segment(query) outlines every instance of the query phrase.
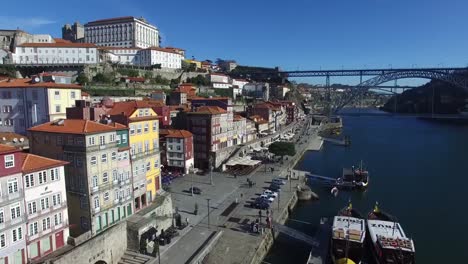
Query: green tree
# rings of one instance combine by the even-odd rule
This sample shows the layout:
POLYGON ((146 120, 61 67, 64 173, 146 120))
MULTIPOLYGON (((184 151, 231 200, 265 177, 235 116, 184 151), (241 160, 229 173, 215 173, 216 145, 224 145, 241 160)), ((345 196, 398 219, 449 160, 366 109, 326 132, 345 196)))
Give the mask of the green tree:
POLYGON ((77 82, 81 85, 85 85, 85 84, 89 83, 89 80, 87 76, 85 75, 87 74, 81 73, 77 76, 76 81, 77 82))
POLYGON ((93 82, 98 83, 111 83, 113 81, 112 77, 106 74, 101 73, 97 73, 93 78, 93 82))
POLYGON ((273 142, 268 148, 269 152, 273 153, 275 155, 280 156, 282 157, 287 155, 290 156, 294 156, 296 153, 295 146, 293 143, 287 142, 273 142))
POLYGON ((186 72, 195 72, 196 70, 196 65, 194 63, 190 63, 188 62, 183 60, 182 63, 182 69, 186 72))

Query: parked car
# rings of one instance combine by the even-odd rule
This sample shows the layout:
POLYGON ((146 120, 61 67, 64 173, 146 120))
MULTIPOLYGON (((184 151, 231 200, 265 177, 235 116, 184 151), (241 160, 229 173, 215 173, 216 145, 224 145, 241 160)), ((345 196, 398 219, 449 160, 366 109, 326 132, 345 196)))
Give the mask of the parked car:
POLYGON ((194 194, 196 194, 200 195, 202 192, 200 188, 196 187, 190 187, 189 190, 190 193, 192 193, 192 190, 194 194))
POLYGON ((274 192, 279 192, 281 189, 280 185, 279 185, 272 183, 269 187, 268 189, 274 192))
POLYGON ((262 210, 268 209, 270 208, 270 204, 268 202, 264 201, 260 201, 258 202, 256 201, 253 205, 254 208, 259 209, 264 209, 262 210))
POLYGON ((261 194, 263 195, 260 195, 260 199, 261 198, 271 203, 272 202, 274 201, 274 197, 269 196, 265 194, 261 194))
POLYGON ((274 197, 276 198, 278 195, 278 193, 270 190, 266 190, 262 193, 269 196, 274 197))
POLYGON ((272 183, 279 185, 284 185, 286 182, 284 180, 277 178, 276 178, 272 180, 272 183))

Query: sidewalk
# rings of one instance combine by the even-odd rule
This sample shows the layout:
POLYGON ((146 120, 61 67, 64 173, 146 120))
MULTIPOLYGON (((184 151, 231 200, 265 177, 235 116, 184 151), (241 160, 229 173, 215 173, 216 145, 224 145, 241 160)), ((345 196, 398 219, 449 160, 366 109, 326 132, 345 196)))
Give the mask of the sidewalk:
MULTIPOLYGON (((225 231, 207 258, 207 263, 242 263, 252 252, 261 240, 261 236, 249 233, 247 222, 255 220, 258 216, 258 209, 249 208, 250 201, 255 199, 269 184, 273 178, 286 175, 287 171, 300 157, 291 157, 283 163, 269 164, 265 173, 265 165, 261 165, 257 170, 248 177, 256 183, 255 187, 249 188, 245 176, 234 177, 225 173, 213 172, 214 186, 210 185, 210 175, 187 175, 183 178, 177 179, 171 184, 171 192, 174 206, 178 208, 184 222, 187 217, 191 226, 184 229, 176 239, 169 246, 161 246, 161 263, 185 263, 194 254, 213 231, 221 229, 225 231), (192 185, 192 181, 194 186, 198 187, 202 190, 202 194, 193 196, 187 191, 192 185), (210 199, 210 228, 208 228, 208 217, 207 198, 210 199), (239 203, 234 207, 232 211, 223 213, 237 199, 239 203), (193 214, 196 202, 198 206, 198 215, 193 214), (275 168, 272 174, 269 168, 275 168)), ((280 209, 284 207, 295 191, 296 180, 285 184, 282 189, 280 199, 276 198, 271 207, 273 216, 278 215, 278 200, 280 209)), ((309 144, 296 144, 296 153, 301 153, 309 144)))

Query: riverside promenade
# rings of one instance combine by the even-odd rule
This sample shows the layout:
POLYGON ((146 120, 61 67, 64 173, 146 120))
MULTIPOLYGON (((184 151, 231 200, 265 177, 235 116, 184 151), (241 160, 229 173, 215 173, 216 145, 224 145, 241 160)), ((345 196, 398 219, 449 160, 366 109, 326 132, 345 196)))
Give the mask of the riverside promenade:
MULTIPOLYGON (((188 175, 175 181, 171 186, 171 191, 174 205, 182 216, 183 220, 189 219, 189 227, 182 230, 176 241, 167 246, 161 246, 161 263, 242 263, 260 263, 273 243, 274 235, 270 229, 264 229, 263 234, 250 233, 250 223, 259 217, 259 210, 251 208, 250 204, 269 184, 273 178, 280 177, 286 178, 287 174, 302 157, 305 151, 312 149, 319 150, 323 141, 316 135, 316 128, 306 123, 301 131, 294 139, 296 143, 296 155, 274 164, 261 165, 251 175, 235 177, 225 173, 213 172, 213 185, 211 185, 209 175, 188 175), (202 194, 193 196, 187 190, 193 185, 202 189, 202 194), (249 189, 247 178, 257 183, 249 189), (195 204, 198 204, 198 214, 194 215, 195 204), (208 202, 209 198, 210 215, 208 218, 208 202)), ((290 210, 294 207, 297 201, 296 190, 297 185, 303 184, 301 180, 290 180, 284 185, 278 197, 270 207, 274 221, 282 224, 286 221, 290 210)), ((261 222, 265 223, 265 210, 263 213, 261 222)))

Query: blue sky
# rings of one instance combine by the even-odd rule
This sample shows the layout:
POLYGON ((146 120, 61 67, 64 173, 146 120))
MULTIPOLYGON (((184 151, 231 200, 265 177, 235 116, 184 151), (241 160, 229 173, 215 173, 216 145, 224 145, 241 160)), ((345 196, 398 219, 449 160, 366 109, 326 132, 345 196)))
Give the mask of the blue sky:
POLYGON ((0 28, 20 28, 33 33, 48 33, 60 38, 62 24, 77 21, 83 23, 97 19, 121 16, 143 16, 160 29, 164 45, 186 48, 188 57, 194 56, 199 59, 233 58, 243 65, 278 66, 286 70, 326 69, 388 67, 468 66, 468 1, 464 0, 294 0, 283 1, 269 0, 232 1, 198 0, 166 1, 144 0, 90 0, 72 1, 44 0, 40 2, 29 0, 18 2, 10 1, 3 3, 0 17, 0 28))

